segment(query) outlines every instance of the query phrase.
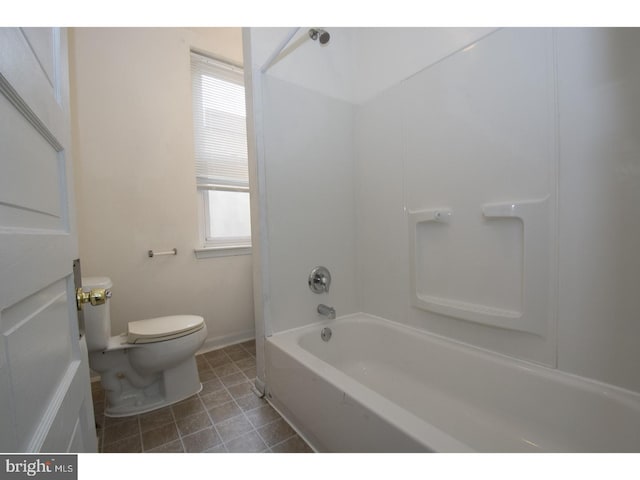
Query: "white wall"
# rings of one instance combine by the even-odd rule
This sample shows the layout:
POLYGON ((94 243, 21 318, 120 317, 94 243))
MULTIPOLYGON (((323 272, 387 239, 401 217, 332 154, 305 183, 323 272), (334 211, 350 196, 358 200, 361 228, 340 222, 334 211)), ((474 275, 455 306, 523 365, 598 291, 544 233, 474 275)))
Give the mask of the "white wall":
POLYGON ((353 77, 353 102, 359 104, 371 99, 380 93, 423 69, 472 44, 495 30, 490 28, 360 28, 350 29, 354 44, 352 56, 349 60, 352 65, 353 77))
MULTIPOLYGON (((327 29, 331 36, 330 43, 322 45, 308 36, 308 28, 301 27, 267 70, 269 76, 279 78, 329 97, 352 102, 354 95, 356 66, 353 62, 355 45, 354 38, 356 30, 348 28, 335 28, 327 29)), ((254 64, 261 67, 265 65, 269 57, 295 29, 287 28, 252 28, 251 33, 254 47, 253 56, 254 64)))
POLYGON ((422 71, 359 108, 357 177, 361 180, 358 201, 360 269, 364 311, 410 324, 434 333, 488 349, 554 366, 556 362, 555 311, 553 298, 543 295, 555 281, 553 255, 556 246, 545 231, 535 232, 532 241, 524 241, 523 232, 531 233, 531 224, 515 219, 486 220, 481 207, 498 202, 512 203, 548 199, 543 207, 546 224, 554 227, 556 176, 552 39, 549 30, 500 30, 478 41, 474 47, 454 54, 422 71), (418 232, 409 231, 408 212, 447 208, 453 213, 449 223, 423 225, 418 232), (447 315, 428 307, 409 306, 413 288, 417 294, 436 298, 452 308, 447 315), (521 318, 505 318, 497 314, 471 321, 467 311, 483 312, 487 307, 523 313, 521 318), (540 264, 551 266, 542 276, 530 279, 530 273, 540 264), (410 236, 416 236, 416 258, 408 250, 410 236), (531 305, 526 303, 536 288, 544 293, 531 305), (418 275, 413 284, 409 267, 413 261, 418 275), (534 262, 524 265, 523 255, 530 254, 534 262), (546 247, 543 255, 530 251, 546 247))
POLYGON ((357 108, 355 116, 356 169, 357 241, 358 282, 361 294, 360 310, 403 323, 408 323, 409 283, 408 232, 405 208, 404 179, 403 127, 401 121, 403 109, 403 92, 401 86, 397 85, 357 108))
MULTIPOLYGON (((302 155, 307 145, 315 147, 314 156, 350 142, 343 134, 353 135, 353 190, 355 194, 355 243, 337 246, 334 255, 347 259, 352 251, 356 253, 355 308, 486 349, 556 367, 562 370, 639 391, 640 337, 640 256, 636 250, 640 242, 640 144, 637 140, 640 106, 638 29, 480 30, 431 31, 380 29, 350 30, 351 45, 344 51, 322 50, 311 55, 336 55, 340 58, 317 60, 294 50, 268 73, 283 81, 269 81, 261 96, 272 99, 262 103, 276 122, 266 126, 264 141, 278 158, 266 156, 267 224, 278 224, 278 231, 269 235, 269 275, 279 294, 267 297, 270 310, 288 318, 275 320, 289 327, 304 323, 294 316, 304 307, 304 265, 314 263, 305 242, 304 230, 316 228, 314 212, 298 210, 297 202, 307 200, 297 187, 315 186, 349 168, 341 162, 318 170, 315 162, 306 175, 302 155), (518 289, 517 273, 531 266, 517 264, 522 249, 544 247, 535 259, 548 270, 535 284, 545 297, 536 307, 532 332, 457 318, 411 307, 408 211, 436 206, 454 206, 455 220, 465 221, 479 232, 490 227, 481 210, 482 204, 548 198, 543 230, 523 247, 524 227, 506 223, 496 230, 507 235, 483 238, 488 256, 477 250, 481 242, 470 242, 464 250, 447 250, 437 267, 442 269, 440 293, 461 292, 505 301, 512 308, 520 307, 530 293, 528 285, 518 289), (318 60, 321 70, 333 62, 352 66, 348 85, 317 81, 318 60), (329 127, 317 134, 317 124, 303 122, 317 111, 325 124, 341 124, 340 134, 332 141, 329 127), (335 106, 336 98, 348 102, 353 108, 335 106), (293 207, 292 223, 285 221, 293 207), (509 252, 502 263, 500 251, 509 252), (439 43, 427 40, 439 36, 439 43)), ((343 209, 351 210, 348 195, 342 193, 343 209)), ((460 234, 453 244, 463 248, 460 234)), ((344 223, 341 233, 352 235, 344 223)))
POLYGON ((254 332, 251 255, 196 260, 193 249, 199 246, 192 127, 190 65, 189 51, 191 47, 242 64, 241 30, 233 28, 209 29, 151 28, 82 28, 72 30, 71 52, 74 152, 80 245, 83 275, 107 275, 113 279, 112 320, 113 334, 125 331, 128 321, 162 315, 186 313, 203 315, 210 333, 205 347, 253 336, 254 332), (148 249, 167 250, 178 248, 178 256, 147 258, 148 249))
MULTIPOLYGON (((301 27, 267 70, 269 75, 320 93, 324 95, 357 104, 363 103, 385 90, 430 65, 490 34, 495 29, 489 28, 341 28, 337 27, 325 28, 331 34, 329 43, 322 45, 308 37, 308 28, 301 27)), ((295 29, 289 28, 251 28, 253 64, 264 67, 268 58, 295 29)))
POLYGON ((264 310, 257 321, 265 323, 265 334, 276 332, 324 319, 316 313, 317 304, 323 303, 333 306, 340 315, 358 311, 355 251, 355 201, 353 169, 353 105, 341 98, 351 95, 351 76, 346 70, 349 48, 349 31, 332 32, 332 42, 346 42, 346 50, 336 49, 333 57, 327 48, 309 40, 305 29, 301 29, 291 41, 297 48, 263 74, 259 70, 290 29, 252 28, 246 38, 250 41, 256 111, 256 141, 260 143, 256 168, 260 173, 266 189, 261 198, 264 226, 260 239, 264 254, 261 267, 266 274, 260 280, 263 296, 264 310), (328 294, 316 295, 309 290, 307 283, 309 273, 316 265, 324 265, 330 270, 333 281, 328 294), (296 57, 304 67, 300 71, 296 63, 286 65, 296 57), (281 80, 286 74, 294 75, 295 82, 281 80))
POLYGON ((264 81, 264 157, 266 168, 269 262, 269 278, 271 329, 276 332, 324 319, 316 313, 317 304, 324 303, 333 306, 340 315, 357 312, 355 230, 355 209, 353 149, 353 106, 346 102, 331 98, 272 77, 266 77, 264 81), (308 276, 312 268, 319 265, 327 267, 333 277, 329 293, 315 294, 308 288, 308 276))
MULTIPOLYGON (((638 54, 634 46, 640 39, 640 30, 570 29, 544 32, 541 41, 528 41, 534 30, 500 31, 479 41, 474 50, 456 53, 435 66, 363 104, 356 112, 357 151, 359 280, 364 311, 410 324, 437 334, 510 355, 556 366, 560 369, 640 392, 640 379, 634 366, 639 364, 640 258, 640 214, 640 144, 637 140, 640 106, 638 54), (515 189, 509 195, 544 193, 545 176, 549 187, 553 182, 555 156, 557 189, 556 278, 549 281, 557 298, 548 314, 546 336, 537 336, 421 311, 409 305, 409 264, 407 220, 403 208, 421 208, 421 202, 447 204, 452 197, 463 197, 455 189, 478 192, 492 184, 486 173, 514 180, 490 188, 484 194, 507 197, 510 183, 515 189), (525 177, 517 173, 532 152, 538 157, 525 177), (515 164, 497 168, 493 162, 506 152, 515 164), (485 151, 493 152, 478 169, 464 159, 480 158, 485 151), (552 47, 545 53, 539 49, 546 43, 552 47), (524 177, 532 185, 517 185, 524 177)), ((499 278, 489 274, 485 280, 491 284, 499 278)))
POLYGON ((640 391, 640 253, 640 83, 640 29, 563 29, 558 31, 558 88, 560 123, 560 243, 558 352, 560 368, 640 391))
POLYGON ((298 30, 265 75, 258 71, 293 29, 287 28, 250 28, 251 58, 259 97, 261 156, 259 160, 266 185, 265 203, 266 227, 262 238, 266 246, 264 288, 265 313, 266 333, 288 329, 322 319, 315 310, 319 302, 335 306, 339 316, 361 310, 361 295, 356 277, 356 179, 354 175, 354 104, 374 95, 431 63, 489 33, 492 29, 373 29, 327 28, 332 38, 326 46, 308 38, 308 27, 298 30), (333 283, 328 295, 319 296, 310 292, 306 283, 309 271, 316 265, 324 265, 332 272, 333 283), (407 62, 395 60, 399 53, 403 59, 407 51, 415 52, 407 62), (406 49, 407 45, 420 45, 418 49, 406 49))

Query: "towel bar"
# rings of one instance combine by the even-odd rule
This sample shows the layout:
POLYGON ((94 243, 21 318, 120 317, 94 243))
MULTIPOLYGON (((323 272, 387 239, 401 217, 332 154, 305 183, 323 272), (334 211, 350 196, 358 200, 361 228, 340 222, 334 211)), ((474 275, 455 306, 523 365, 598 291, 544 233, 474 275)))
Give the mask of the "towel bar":
POLYGON ((172 250, 160 252, 155 252, 152 250, 148 250, 148 256, 150 257, 168 255, 177 255, 177 248, 173 248, 172 250))

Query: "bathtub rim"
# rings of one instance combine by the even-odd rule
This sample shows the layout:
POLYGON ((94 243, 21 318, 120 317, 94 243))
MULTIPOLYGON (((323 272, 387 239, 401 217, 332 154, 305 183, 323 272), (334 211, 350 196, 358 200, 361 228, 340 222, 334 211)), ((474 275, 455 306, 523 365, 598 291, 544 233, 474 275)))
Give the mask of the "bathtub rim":
MULTIPOLYGON (((640 393, 623 387, 569 372, 532 361, 514 357, 453 339, 396 321, 377 316, 364 312, 357 312, 337 317, 333 320, 324 320, 286 330, 269 335, 266 339, 277 345, 282 345, 277 336, 292 336, 297 333, 296 340, 302 332, 311 331, 317 328, 330 327, 336 323, 349 320, 363 323, 372 320, 376 323, 395 328, 401 331, 405 330, 425 338, 429 341, 433 341, 443 347, 452 348, 474 356, 536 374, 554 381, 565 379, 568 385, 588 387, 595 393, 599 393, 611 398, 611 394, 624 404, 628 403, 632 407, 640 408, 640 393)), ((316 359, 316 357, 304 349, 296 342, 296 347, 316 359)), ((321 362, 338 371, 339 370, 326 362, 321 362)))
MULTIPOLYGON (((345 373, 314 355, 300 346, 297 342, 299 336, 295 336, 294 352, 287 350, 277 339, 273 342, 272 338, 286 332, 281 332, 271 336, 266 340, 287 356, 348 396, 351 401, 374 413, 397 428, 413 440, 436 452, 449 452, 470 453, 476 451, 452 436, 390 400, 374 390, 350 377, 345 373), (430 442, 426 442, 425 436, 429 438, 430 442), (417 432, 419 426, 421 434, 417 432)), ((352 314, 325 321, 288 330, 286 333, 298 333, 313 329, 319 326, 325 326, 341 319, 350 318, 359 314, 352 314)), ((273 399, 280 408, 284 407, 290 414, 290 410, 277 395, 273 395, 273 399)), ((273 393, 270 388, 269 377, 267 373, 267 396, 273 393)), ((318 448, 314 445, 314 450, 318 448)))
MULTIPOLYGON (((349 397, 354 402, 373 413, 431 451, 440 452, 479 452, 476 448, 455 437, 416 414, 402 407, 306 349, 301 345, 299 339, 305 334, 318 331, 318 336, 321 328, 338 324, 342 322, 369 323, 377 323, 383 328, 397 328, 400 334, 416 334, 427 342, 431 342, 442 348, 451 348, 464 354, 469 354, 481 361, 490 361, 488 369, 497 362, 494 368, 504 368, 519 371, 526 375, 533 375, 538 381, 549 382, 552 389, 554 385, 562 388, 575 389, 578 395, 585 395, 610 402, 613 409, 620 408, 625 410, 625 415, 640 413, 640 393, 595 380, 482 349, 425 332, 419 329, 369 314, 359 312, 339 317, 334 320, 325 320, 274 334, 268 338, 264 348, 275 348, 306 369, 349 397)), ((289 411, 289 407, 270 389, 269 374, 267 374, 267 391, 289 411)), ((304 420, 299 418, 302 430, 304 425, 304 420)))
MULTIPOLYGON (((368 387, 356 381, 341 371, 312 355, 300 347, 300 352, 312 359, 299 357, 273 343, 273 347, 290 358, 292 362, 297 362, 308 371, 313 373, 348 397, 350 402, 360 406, 391 424, 409 438, 425 446, 425 451, 442 452, 473 453, 475 450, 438 428, 422 419, 368 387), (418 425, 422 428, 421 435, 416 431, 418 425), (429 442, 425 441, 425 436, 429 437, 429 442)), ((267 398, 269 402, 281 415, 287 419, 302 438, 316 451, 324 451, 315 444, 307 433, 307 429, 300 426, 293 418, 298 418, 281 398, 273 392, 267 376, 267 398)))

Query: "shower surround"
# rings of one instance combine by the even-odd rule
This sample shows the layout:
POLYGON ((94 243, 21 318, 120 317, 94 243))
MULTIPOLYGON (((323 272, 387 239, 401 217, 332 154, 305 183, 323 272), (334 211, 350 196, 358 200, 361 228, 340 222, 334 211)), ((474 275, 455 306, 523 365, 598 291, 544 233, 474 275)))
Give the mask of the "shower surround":
POLYGON ((332 41, 324 46, 294 37, 286 54, 262 73, 262 62, 287 34, 287 29, 250 29, 245 32, 245 65, 251 65, 252 129, 255 247, 259 385, 319 451, 380 451, 393 447, 368 444, 374 417, 402 430, 403 418, 419 418, 425 435, 438 430, 443 436, 428 441, 415 431, 401 449, 519 451, 530 448, 481 427, 484 421, 528 426, 539 415, 528 398, 543 398, 540 404, 550 418, 567 418, 568 423, 537 422, 527 439, 544 451, 640 451, 638 439, 626 431, 638 411, 640 348, 639 254, 640 148, 635 135, 640 119, 640 55, 635 47, 640 38, 638 29, 328 29, 332 41), (323 325, 331 326, 338 357, 363 362, 372 378, 403 378, 409 382, 396 392, 371 387, 365 377, 355 375, 356 387, 343 383, 348 374, 329 357, 312 355, 296 341, 298 329, 319 333, 323 325), (399 415, 362 414, 372 421, 346 428, 357 440, 328 439, 309 419, 342 411, 341 398, 387 406, 399 415), (470 418, 463 431, 402 403, 409 391, 428 405, 435 392, 456 400, 457 411, 443 414, 470 418), (584 434, 613 418, 606 438, 590 443, 569 434, 573 420, 563 416, 569 397, 576 411, 592 416, 584 434), (310 386, 329 381, 337 393, 320 411, 307 410, 294 377, 310 386), (511 379, 529 400, 502 388, 496 401, 508 417, 500 418, 480 398, 497 374, 511 379), (317 296, 307 288, 307 274, 314 265, 326 265, 332 276, 331 292, 317 296), (380 331, 403 331, 401 346, 393 363, 383 361, 388 340, 370 343, 380 331), (346 317, 364 311, 359 331, 351 343, 337 338, 346 317), (327 323, 315 310, 320 303, 334 307, 339 319, 327 323), (359 359, 360 342, 380 356, 359 359), (416 355, 413 345, 422 345, 424 356, 416 355), (493 438, 483 449, 477 438, 493 438), (598 398, 597 389, 615 394, 598 398), (299 366, 309 367, 306 379, 299 366), (355 400, 354 389, 365 395, 355 400))

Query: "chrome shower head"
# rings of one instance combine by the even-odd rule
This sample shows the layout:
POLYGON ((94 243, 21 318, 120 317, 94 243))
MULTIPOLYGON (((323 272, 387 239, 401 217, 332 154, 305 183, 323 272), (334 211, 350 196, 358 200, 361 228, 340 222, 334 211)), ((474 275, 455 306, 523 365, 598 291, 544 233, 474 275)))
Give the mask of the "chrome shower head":
POLYGON ((330 34, 326 31, 322 29, 321 29, 311 28, 308 33, 310 38, 315 41, 315 40, 319 40, 319 43, 323 45, 327 44, 330 40, 330 34))

